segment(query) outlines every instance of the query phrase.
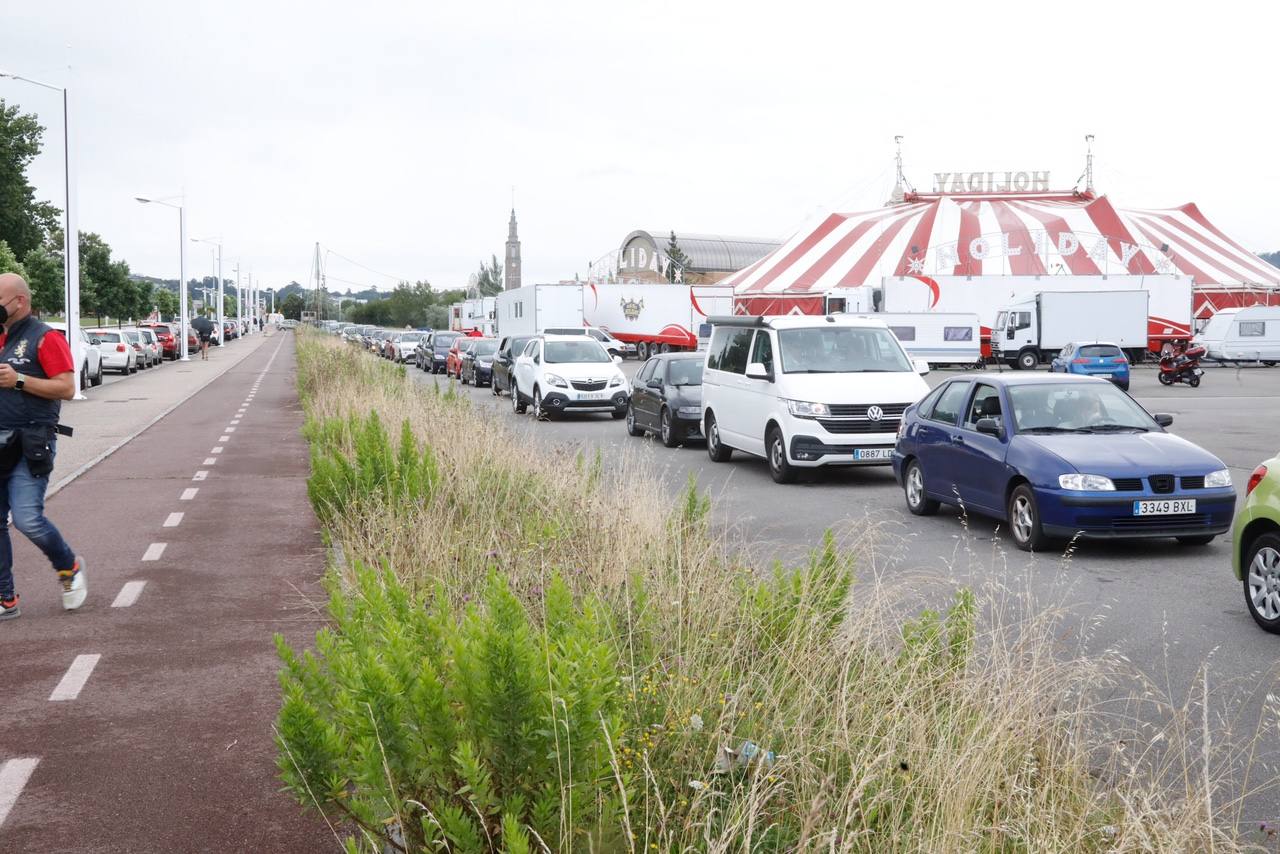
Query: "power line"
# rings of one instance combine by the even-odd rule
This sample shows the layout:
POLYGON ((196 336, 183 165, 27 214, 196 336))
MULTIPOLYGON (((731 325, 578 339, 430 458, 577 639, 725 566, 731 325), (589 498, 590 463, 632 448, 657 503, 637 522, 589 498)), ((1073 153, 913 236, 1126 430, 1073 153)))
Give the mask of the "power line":
POLYGON ((326 248, 326 254, 332 254, 348 262, 369 272, 398 281, 413 281, 410 278, 388 274, 374 269, 352 259, 330 248, 326 248))

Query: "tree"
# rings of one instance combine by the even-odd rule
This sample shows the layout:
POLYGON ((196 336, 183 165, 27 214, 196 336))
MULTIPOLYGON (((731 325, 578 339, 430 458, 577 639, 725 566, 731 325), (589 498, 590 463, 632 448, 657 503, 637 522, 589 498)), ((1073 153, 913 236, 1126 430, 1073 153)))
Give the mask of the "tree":
POLYGON ((48 203, 36 201, 34 189, 27 178, 26 168, 41 150, 41 138, 44 130, 33 115, 21 114, 17 107, 10 107, 0 98, 0 241, 6 242, 17 257, 22 257, 45 241, 48 234, 55 228, 60 210, 48 203))
POLYGON ((134 302, 130 312, 131 316, 135 318, 145 318, 150 314, 154 306, 154 288, 151 282, 143 280, 131 280, 131 284, 134 294, 134 302))
POLYGON ((111 257, 110 248, 102 238, 96 233, 81 232, 79 245, 81 306, 83 312, 97 317, 99 321, 105 312, 100 302, 99 288, 109 291, 111 286, 111 257))
POLYGON ((105 279, 97 283, 97 312, 112 317, 121 318, 132 317, 137 305, 137 290, 129 276, 128 262, 116 261, 108 265, 105 279))
POLYGON ((279 312, 287 319, 296 320, 300 320, 302 311, 305 309, 306 302, 299 293, 290 293, 279 306, 279 312))
POLYGON ((669 282, 685 281, 686 268, 689 263, 688 257, 678 245, 675 233, 671 231, 669 241, 665 251, 668 261, 666 268, 666 277, 669 282))
POLYGON ((16 254, 4 240, 0 240, 0 273, 15 273, 26 278, 27 272, 24 266, 19 260, 16 254))
POLYGON ((494 296, 503 291, 503 271, 495 255, 493 255, 489 264, 481 263, 476 282, 477 289, 482 296, 494 296))
POLYGON ((155 309, 159 312, 162 319, 174 316, 179 312, 179 299, 177 294, 163 286, 153 289, 152 300, 155 309))
POLYGON ((61 253, 56 253, 40 245, 27 254, 24 259, 24 265, 27 269, 27 280, 32 293, 32 308, 42 314, 63 312, 65 305, 65 278, 63 260, 61 253))

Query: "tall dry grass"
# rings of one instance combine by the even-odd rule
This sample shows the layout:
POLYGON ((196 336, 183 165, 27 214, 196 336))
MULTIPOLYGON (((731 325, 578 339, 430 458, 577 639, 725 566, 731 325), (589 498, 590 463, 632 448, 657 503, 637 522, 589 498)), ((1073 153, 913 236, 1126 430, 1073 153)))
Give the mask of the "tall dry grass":
POLYGON ((707 499, 690 488, 676 501, 640 461, 582 458, 521 437, 454 394, 422 387, 398 369, 322 336, 299 337, 299 384, 309 417, 318 420, 375 412, 394 431, 404 421, 436 457, 441 478, 429 502, 395 505, 378 495, 356 496, 327 532, 349 561, 386 562, 407 586, 423 591, 440 580, 458 607, 476 597, 490 567, 498 567, 534 614, 551 573, 560 572, 577 593, 592 592, 613 604, 628 736, 616 749, 615 778, 600 785, 625 784, 634 851, 1235 851, 1245 846, 1234 830, 1236 800, 1221 797, 1221 769, 1209 760, 1196 703, 1175 707, 1138 681, 1123 658, 1081 655, 1057 642, 1064 614, 996 584, 925 604, 916 590, 859 573, 859 554, 822 543, 804 566, 761 569, 736 559, 737 549, 709 526, 707 499), (1161 705, 1169 725, 1153 725, 1141 705, 1161 705))

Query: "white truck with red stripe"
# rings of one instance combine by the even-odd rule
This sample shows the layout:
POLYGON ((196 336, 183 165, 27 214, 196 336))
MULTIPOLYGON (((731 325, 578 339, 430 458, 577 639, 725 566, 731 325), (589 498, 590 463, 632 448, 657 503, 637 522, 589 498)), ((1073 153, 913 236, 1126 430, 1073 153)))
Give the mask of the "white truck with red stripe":
POLYGON ((709 316, 733 314, 733 289, 728 286, 669 284, 589 284, 583 288, 583 319, 588 325, 602 328, 621 341, 636 344, 638 356, 643 360, 653 353, 698 349, 699 341, 710 336, 709 316))
POLYGON ((990 357, 991 335, 998 311, 1013 303, 1034 299, 1037 294, 1049 292, 1124 291, 1142 290, 1148 292, 1147 345, 1150 351, 1158 353, 1165 342, 1175 339, 1189 339, 1192 333, 1193 279, 1188 275, 1056 275, 1030 276, 1008 275, 978 276, 940 276, 911 275, 883 277, 881 297, 875 309, 886 312, 970 312, 978 314, 983 339, 982 354, 990 357))

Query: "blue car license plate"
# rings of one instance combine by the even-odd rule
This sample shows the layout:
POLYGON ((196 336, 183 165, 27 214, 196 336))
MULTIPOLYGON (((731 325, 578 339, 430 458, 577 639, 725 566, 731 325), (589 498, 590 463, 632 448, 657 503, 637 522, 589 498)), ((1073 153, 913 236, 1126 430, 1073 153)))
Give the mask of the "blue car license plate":
POLYGON ((1192 514, 1196 512, 1196 499, 1177 499, 1175 500, 1134 500, 1133 505, 1133 516, 1141 516, 1175 515, 1192 514))

